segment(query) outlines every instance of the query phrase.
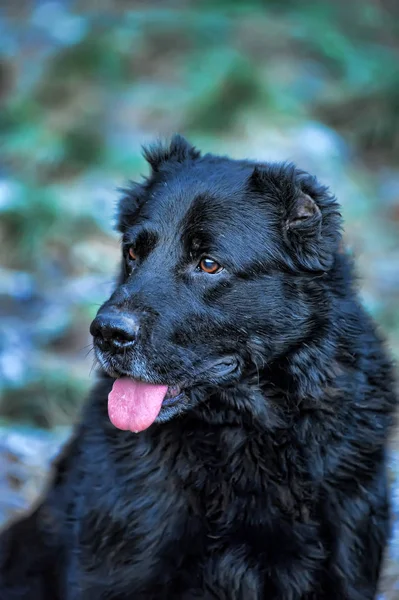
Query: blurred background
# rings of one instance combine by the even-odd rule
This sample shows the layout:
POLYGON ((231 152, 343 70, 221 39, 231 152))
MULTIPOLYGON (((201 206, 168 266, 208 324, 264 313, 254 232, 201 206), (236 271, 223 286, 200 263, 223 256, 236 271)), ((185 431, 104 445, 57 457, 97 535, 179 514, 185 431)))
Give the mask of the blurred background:
MULTIPOLYGON (((346 223, 346 244, 356 257, 362 301, 377 320, 396 359, 399 355, 399 3, 395 0, 236 0, 158 0, 71 0, 55 1, 1 0, 0 5, 0 403, 0 525, 32 501, 40 489, 50 461, 67 435, 94 376, 88 325, 109 291, 118 257, 118 239, 112 230, 118 187, 148 171, 141 156, 141 145, 178 131, 203 150, 263 160, 293 160, 331 186, 341 202, 346 223)), ((399 527, 395 519, 393 540, 384 585, 384 599, 399 599, 399 527)), ((391 474, 394 482, 399 476, 399 444, 392 443, 391 474)), ((393 490, 394 509, 399 516, 399 482, 393 490)))

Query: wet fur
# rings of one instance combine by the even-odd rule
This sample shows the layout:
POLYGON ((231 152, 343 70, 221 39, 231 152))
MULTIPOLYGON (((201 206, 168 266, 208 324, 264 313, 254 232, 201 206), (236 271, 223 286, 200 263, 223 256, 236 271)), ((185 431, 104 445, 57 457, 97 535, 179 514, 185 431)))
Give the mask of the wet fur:
POLYGON ((54 477, 43 501, 31 514, 5 531, 0 539, 0 600, 164 599, 370 600, 374 598, 389 526, 385 456, 387 436, 395 406, 391 369, 374 326, 357 301, 349 261, 340 250, 340 214, 335 198, 313 178, 290 165, 261 165, 208 155, 203 156, 178 136, 169 147, 158 146, 145 152, 153 171, 148 179, 129 188, 121 201, 119 228, 127 245, 138 222, 155 222, 153 237, 147 236, 146 255, 134 276, 129 272, 124 258, 117 288, 108 302, 124 310, 145 311, 142 336, 131 358, 102 357, 107 371, 129 368, 135 376, 163 383, 166 378, 191 382, 185 403, 175 414, 163 413, 157 423, 138 435, 116 430, 108 420, 106 402, 114 378, 102 371, 71 441, 54 467, 54 477), (229 264, 229 272, 218 280, 196 279, 188 257, 197 251, 192 243, 205 221, 209 228, 208 240, 196 243, 216 246, 229 264), (235 354, 238 367, 230 379, 196 372, 198 365, 221 353, 235 354), (163 226, 167 213, 175 234, 163 226), (303 195, 314 200, 309 213, 303 195), (186 238, 181 243, 179 236, 186 227, 186 238))

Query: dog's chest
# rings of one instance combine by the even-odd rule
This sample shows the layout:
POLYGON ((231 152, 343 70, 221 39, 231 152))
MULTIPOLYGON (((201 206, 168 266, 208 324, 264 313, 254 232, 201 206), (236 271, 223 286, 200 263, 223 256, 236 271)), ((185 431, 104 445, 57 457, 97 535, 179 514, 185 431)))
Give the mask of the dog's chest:
MULTIPOLYGON (((234 573, 249 562, 254 565, 274 562, 275 549, 292 543, 292 523, 305 524, 308 517, 309 491, 307 482, 298 479, 298 457, 290 450, 277 452, 273 444, 245 436, 240 432, 226 435, 201 432, 205 435, 190 436, 172 449, 166 442, 149 453, 139 452, 135 458, 134 468, 122 460, 112 473, 113 483, 105 473, 98 473, 92 487, 91 498, 85 503, 92 508, 82 521, 78 542, 83 587, 91 588, 105 570, 113 572, 115 590, 124 582, 138 589, 146 589, 154 580, 165 585, 191 586, 193 582, 181 582, 179 573, 191 573, 194 582, 201 586, 205 579, 214 578, 220 570, 217 565, 230 565, 234 573)), ((257 566, 251 576, 257 576, 257 566)))
POLYGON ((265 561, 272 565, 276 549, 283 544, 287 547, 295 545, 296 531, 300 532, 299 539, 306 528, 312 529, 312 515, 317 499, 317 488, 310 479, 305 457, 293 444, 285 443, 282 439, 279 444, 270 436, 248 436, 246 432, 237 430, 213 433, 203 436, 193 436, 191 442, 186 444, 176 463, 176 471, 181 478, 180 487, 187 491, 187 502, 190 509, 187 515, 200 529, 197 534, 201 540, 204 555, 213 559, 218 555, 228 562, 233 556, 236 562, 239 556, 245 561, 251 558, 252 563, 265 561), (184 467, 188 462, 192 466, 188 469, 184 467))

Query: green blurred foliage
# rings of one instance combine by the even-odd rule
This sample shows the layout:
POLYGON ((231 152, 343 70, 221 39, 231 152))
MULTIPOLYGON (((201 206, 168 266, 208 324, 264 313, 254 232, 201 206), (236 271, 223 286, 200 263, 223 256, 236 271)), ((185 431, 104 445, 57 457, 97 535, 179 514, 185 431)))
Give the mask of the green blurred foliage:
POLYGON ((0 18, 0 232, 4 277, 0 279, 0 309, 7 313, 7 332, 19 349, 28 330, 27 353, 17 359, 8 348, 0 348, 6 365, 0 410, 4 416, 51 426, 71 417, 87 390, 91 356, 85 360, 83 346, 89 344, 88 322, 102 300, 118 259, 117 241, 110 228, 118 186, 146 171, 140 152, 141 143, 179 131, 207 150, 263 158, 292 158, 337 184, 346 217, 349 243, 358 254, 364 301, 386 331, 394 351, 399 355, 397 224, 399 220, 399 122, 399 5, 392 0, 318 1, 205 0, 178 2, 79 1, 73 2, 23 2, 8 6, 0 18))

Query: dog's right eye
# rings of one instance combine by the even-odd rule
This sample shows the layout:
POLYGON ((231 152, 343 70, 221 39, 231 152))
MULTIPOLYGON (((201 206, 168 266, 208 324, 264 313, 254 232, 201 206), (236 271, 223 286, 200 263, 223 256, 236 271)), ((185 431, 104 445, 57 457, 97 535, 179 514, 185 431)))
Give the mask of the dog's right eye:
POLYGON ((133 246, 130 246, 128 252, 128 257, 130 261, 135 261, 137 259, 137 255, 133 246))

